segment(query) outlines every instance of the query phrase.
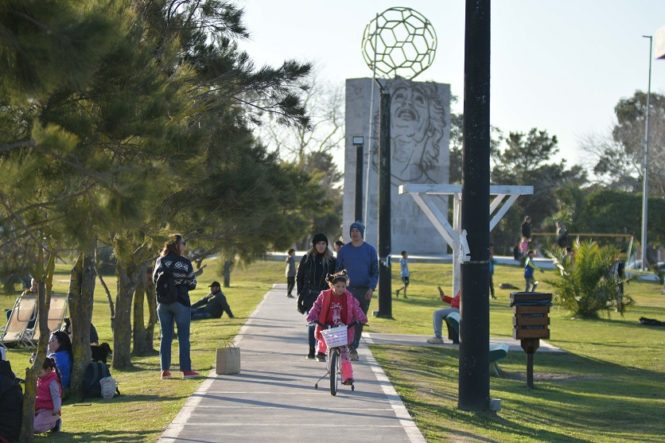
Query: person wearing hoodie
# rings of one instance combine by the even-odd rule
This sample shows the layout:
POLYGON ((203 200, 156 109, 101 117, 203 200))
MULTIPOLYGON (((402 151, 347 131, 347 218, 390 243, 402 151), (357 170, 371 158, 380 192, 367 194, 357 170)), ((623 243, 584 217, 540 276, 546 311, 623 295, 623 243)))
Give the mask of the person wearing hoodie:
MULTIPOLYGON (((316 233, 312 240, 312 248, 301 258, 296 275, 296 288, 298 296, 297 303, 298 312, 304 314, 308 312, 319 295, 321 291, 329 289, 326 279, 327 275, 335 271, 335 260, 328 246, 328 239, 323 233, 316 233)), ((314 334, 315 326, 313 325, 308 328, 308 342, 309 350, 307 356, 308 359, 315 359, 315 352, 316 340, 314 334)))

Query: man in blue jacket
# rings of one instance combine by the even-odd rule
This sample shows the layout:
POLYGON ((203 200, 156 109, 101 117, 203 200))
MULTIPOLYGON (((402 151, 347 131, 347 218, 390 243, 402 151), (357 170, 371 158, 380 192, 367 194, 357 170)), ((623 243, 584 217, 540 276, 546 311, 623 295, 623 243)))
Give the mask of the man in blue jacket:
MULTIPOLYGON (((350 225, 350 232, 351 242, 343 246, 340 250, 337 257, 336 268, 338 271, 346 269, 350 278, 349 290, 359 302, 364 313, 367 314, 374 290, 375 290, 378 282, 378 256, 375 248, 364 241, 364 235, 365 227, 361 222, 357 221, 350 225)), ((363 327, 361 325, 355 328, 355 335, 350 352, 350 360, 358 361, 358 355, 356 350, 359 345, 363 327)))

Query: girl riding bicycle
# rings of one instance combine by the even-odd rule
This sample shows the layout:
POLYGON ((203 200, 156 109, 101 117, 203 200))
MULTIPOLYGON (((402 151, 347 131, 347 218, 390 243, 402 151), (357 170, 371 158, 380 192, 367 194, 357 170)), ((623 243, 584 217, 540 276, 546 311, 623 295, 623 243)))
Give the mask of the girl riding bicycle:
MULTIPOLYGON (((351 325, 357 322, 363 324, 367 323, 367 318, 355 297, 347 290, 348 278, 346 269, 328 276, 327 279, 330 289, 321 292, 308 314, 307 321, 317 323, 315 334, 318 341, 318 353, 325 355, 327 348, 320 331, 322 327, 346 325, 351 325)), ((342 383, 348 385, 353 383, 353 372, 347 347, 342 347, 340 351, 341 361, 342 383)), ((352 343, 354 336, 354 330, 353 326, 348 329, 348 344, 352 343)))

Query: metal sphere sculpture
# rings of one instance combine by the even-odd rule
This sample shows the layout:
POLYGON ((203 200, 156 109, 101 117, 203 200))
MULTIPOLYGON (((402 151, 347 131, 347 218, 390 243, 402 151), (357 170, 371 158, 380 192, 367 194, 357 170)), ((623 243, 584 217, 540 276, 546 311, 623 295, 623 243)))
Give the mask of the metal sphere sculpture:
POLYGON ((369 22, 364 31, 362 43, 362 51, 364 60, 376 75, 391 78, 398 76, 408 79, 413 79, 428 68, 433 62, 437 46, 437 37, 433 26, 429 20, 417 11, 404 7, 392 7, 379 14, 376 18, 369 22))

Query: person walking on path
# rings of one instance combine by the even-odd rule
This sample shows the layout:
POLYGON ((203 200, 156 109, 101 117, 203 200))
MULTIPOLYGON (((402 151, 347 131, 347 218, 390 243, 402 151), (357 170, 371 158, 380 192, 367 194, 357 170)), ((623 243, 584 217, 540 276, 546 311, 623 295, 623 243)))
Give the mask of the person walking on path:
POLYGON ((408 266, 408 254, 405 250, 401 252, 401 257, 399 262, 400 266, 400 274, 403 284, 402 288, 397 289, 396 294, 396 298, 398 298, 401 291, 405 292, 404 293, 404 298, 407 299, 407 289, 409 285, 410 281, 410 272, 408 266))
POLYGON ((172 276, 172 281, 176 288, 177 296, 177 301, 168 304, 158 303, 157 312, 160 324, 161 334, 160 351, 161 379, 170 379, 171 349, 175 323, 177 330, 179 346, 179 361, 180 369, 183 373, 183 378, 193 378, 199 376, 198 372, 192 370, 190 354, 190 336, 191 314, 189 291, 195 289, 197 283, 191 261, 184 256, 186 249, 186 243, 182 236, 178 234, 170 235, 169 240, 165 243, 160 256, 156 261, 153 273, 153 283, 157 283, 158 278, 165 272, 170 272, 172 276))
MULTIPOLYGON (((351 242, 342 247, 338 254, 336 265, 336 269, 339 271, 346 269, 350 277, 349 290, 358 301, 364 313, 368 312, 373 293, 376 288, 378 281, 378 258, 376 250, 373 246, 364 241, 364 235, 365 227, 361 222, 357 221, 350 225, 350 232, 351 242)), ((357 351, 362 333, 362 325, 355 329, 355 337, 350 350, 350 358, 354 361, 358 361, 358 355, 357 351)))
MULTIPOLYGON (((305 314, 310 310, 314 302, 322 291, 328 289, 328 285, 326 279, 327 275, 334 272, 335 268, 335 259, 328 247, 328 239, 323 233, 316 233, 312 240, 312 247, 302 258, 298 267, 296 275, 297 293, 298 294, 297 305, 298 312, 305 314)), ((308 342, 309 350, 307 356, 308 359, 314 359, 316 342, 315 335, 315 326, 311 325, 308 329, 308 342)))
POLYGON ((220 283, 214 280, 209 287, 211 292, 205 297, 192 305, 191 310, 191 314, 192 320, 217 318, 221 318, 224 312, 226 312, 229 318, 235 318, 233 314, 226 298, 221 289, 220 283))
POLYGON ((534 277, 534 273, 535 269, 539 269, 541 272, 545 272, 537 266, 533 260, 534 258, 534 251, 529 249, 526 259, 524 267, 524 276, 526 284, 525 292, 535 292, 538 284, 534 277))
MULTIPOLYGON (((434 344, 443 344, 444 342, 442 335, 442 323, 446 317, 453 313, 459 313, 460 301, 460 293, 458 292, 453 298, 446 295, 439 285, 438 289, 441 301, 450 304, 450 308, 445 308, 434 311, 433 316, 433 321, 434 337, 427 340, 427 343, 434 344)), ((452 333, 452 332, 449 328, 449 339, 451 339, 453 343, 459 343, 459 337, 452 333)))
MULTIPOLYGON (((317 358, 321 361, 325 361, 326 345, 321 333, 321 328, 328 326, 334 327, 359 323, 348 329, 348 335, 347 342, 351 342, 354 338, 354 329, 360 325, 367 323, 367 318, 355 297, 347 290, 348 278, 346 271, 342 271, 328 276, 327 280, 331 288, 321 292, 314 304, 307 317, 307 322, 318 322, 315 333, 319 344, 317 358)), ((346 346, 340 349, 342 380, 343 385, 353 384, 353 372, 346 346)))
POLYGON ((295 249, 292 248, 288 250, 286 259, 285 260, 286 265, 285 274, 287 281, 287 298, 293 298, 292 292, 294 288, 295 284, 296 273, 295 256, 295 249))
POLYGON ((527 216, 524 217, 524 221, 521 225, 521 233, 522 237, 524 237, 529 241, 531 240, 532 234, 531 217, 527 215, 527 216))

